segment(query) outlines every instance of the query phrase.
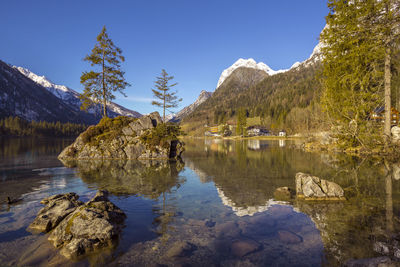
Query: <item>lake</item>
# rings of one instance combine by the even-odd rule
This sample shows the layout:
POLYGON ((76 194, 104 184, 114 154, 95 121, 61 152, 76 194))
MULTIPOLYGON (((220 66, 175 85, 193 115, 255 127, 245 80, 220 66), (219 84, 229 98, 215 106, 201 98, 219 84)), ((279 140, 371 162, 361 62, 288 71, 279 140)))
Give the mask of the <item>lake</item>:
POLYGON ((81 161, 74 165, 65 165, 56 158, 62 149, 74 141, 69 139, 0 138, 0 266, 31 265, 97 266, 102 265, 168 266, 337 266, 351 259, 379 257, 385 254, 385 246, 392 250, 397 250, 391 242, 400 228, 400 166, 379 158, 363 159, 349 155, 305 152, 297 148, 300 141, 270 140, 255 140, 185 139, 186 150, 181 161, 171 162, 149 161, 81 161), (81 259, 72 261, 65 258, 48 242, 46 234, 33 234, 26 229, 43 205, 39 203, 45 197, 59 193, 76 192, 84 202, 92 198, 98 189, 107 189, 111 194, 110 200, 125 212, 127 217, 118 245, 112 249, 104 249, 81 259), (332 202, 315 202, 295 200, 287 202, 278 201, 274 197, 275 188, 286 186, 294 188, 296 172, 305 172, 337 183, 344 188, 347 200, 332 202), (11 206, 2 201, 7 197, 23 199, 11 206), (178 256, 173 253, 183 245, 187 248, 178 256))

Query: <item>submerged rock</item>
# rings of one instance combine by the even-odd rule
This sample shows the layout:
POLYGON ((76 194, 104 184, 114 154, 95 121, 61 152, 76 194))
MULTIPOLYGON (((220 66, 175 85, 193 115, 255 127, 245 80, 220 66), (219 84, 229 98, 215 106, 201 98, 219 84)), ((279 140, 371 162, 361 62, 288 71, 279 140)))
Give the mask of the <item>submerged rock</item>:
POLYGON ((279 240, 283 242, 283 243, 290 244, 295 244, 300 243, 303 241, 302 237, 290 231, 285 230, 281 230, 277 232, 279 233, 278 234, 279 240))
POLYGON ((28 229, 41 232, 48 232, 53 229, 67 216, 71 213, 75 211, 77 207, 82 205, 84 203, 78 200, 79 196, 74 193, 68 193, 64 194, 60 194, 49 197, 44 199, 40 202, 46 206, 40 210, 36 218, 30 225, 28 229))
POLYGON ((344 191, 338 184, 307 174, 299 172, 295 175, 296 189, 296 193, 298 197, 303 197, 310 200, 344 200, 344 191))
POLYGON ((372 267, 376 266, 383 267, 398 266, 398 264, 390 259, 389 257, 376 257, 376 258, 356 259, 352 259, 345 262, 343 266, 348 267, 372 267))
POLYGON ((236 256, 237 257, 242 257, 249 254, 254 252, 260 249, 261 247, 261 245, 257 242, 251 239, 242 239, 234 241, 231 245, 231 248, 232 254, 236 256))
POLYGON ((274 198, 279 201, 287 201, 293 199, 293 198, 295 195, 295 193, 291 188, 287 187, 280 187, 276 189, 274 193, 274 198))
POLYGON ((185 257, 190 255, 197 247, 193 244, 189 242, 185 241, 176 241, 172 246, 167 252, 166 255, 169 257, 185 257))
POLYGON ((184 150, 184 144, 174 137, 165 137, 164 132, 170 132, 170 130, 162 131, 156 131, 160 126, 175 128, 171 126, 162 125, 162 120, 157 111, 138 119, 129 117, 103 118, 98 125, 91 126, 76 139, 75 142, 63 150, 58 157, 60 159, 64 161, 69 160, 80 159, 163 159, 178 158, 184 150))
MULTIPOLYGON (((54 229, 49 235, 48 240, 57 248, 61 249, 61 254, 68 258, 75 258, 97 249, 104 247, 113 246, 121 231, 126 215, 116 206, 108 200, 108 191, 99 191, 88 203, 76 202, 76 206, 69 209, 65 209, 67 200, 73 201, 77 201, 78 196, 74 193, 53 196, 45 199, 41 202, 51 206, 53 210, 67 210, 61 220, 57 216, 50 216, 51 218, 58 218, 58 226, 51 224, 54 229)), ((39 212, 38 218, 36 218, 34 222, 41 219, 43 213, 39 212)))

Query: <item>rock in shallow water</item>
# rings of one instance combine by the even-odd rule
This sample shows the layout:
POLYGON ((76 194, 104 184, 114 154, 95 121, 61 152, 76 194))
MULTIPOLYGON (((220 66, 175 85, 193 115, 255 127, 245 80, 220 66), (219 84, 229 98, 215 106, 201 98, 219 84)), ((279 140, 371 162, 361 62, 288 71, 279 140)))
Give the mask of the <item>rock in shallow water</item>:
POLYGON ((307 174, 299 172, 295 175, 296 189, 297 196, 304 197, 307 199, 320 200, 340 200, 344 199, 344 191, 338 184, 307 174))
MULTIPOLYGON (((126 216, 120 209, 108 200, 108 191, 99 191, 91 200, 84 204, 81 202, 75 207, 73 211, 68 213, 54 229, 47 239, 56 247, 61 249, 61 254, 68 258, 74 258, 83 255, 96 249, 113 245, 121 232, 123 223, 126 216)), ((53 201, 61 198, 58 196, 54 196, 42 201, 44 203, 51 204, 55 210, 58 204, 65 206, 64 202, 53 201)), ((75 201, 77 198, 76 193, 68 193, 73 195, 75 201)), ((67 197, 62 194, 61 199, 67 197)))
POLYGON ((166 255, 169 257, 185 257, 190 255, 197 247, 191 243, 186 241, 176 241, 172 246, 167 252, 166 255))
POLYGON ((261 247, 261 245, 257 242, 251 239, 242 239, 234 241, 231 245, 231 250, 234 256, 235 255, 237 257, 242 257, 249 254, 254 252, 260 249, 261 247))
POLYGON ((290 231, 283 230, 279 230, 278 233, 279 240, 283 242, 283 243, 290 244, 295 244, 300 243, 304 240, 300 236, 290 231))
POLYGON ((78 200, 79 196, 74 193, 68 193, 64 194, 60 194, 49 197, 42 200, 41 203, 47 205, 41 209, 35 219, 30 225, 28 229, 35 231, 44 232, 48 232, 53 229, 67 216, 71 213, 75 211, 77 207, 82 205, 84 203, 78 200))

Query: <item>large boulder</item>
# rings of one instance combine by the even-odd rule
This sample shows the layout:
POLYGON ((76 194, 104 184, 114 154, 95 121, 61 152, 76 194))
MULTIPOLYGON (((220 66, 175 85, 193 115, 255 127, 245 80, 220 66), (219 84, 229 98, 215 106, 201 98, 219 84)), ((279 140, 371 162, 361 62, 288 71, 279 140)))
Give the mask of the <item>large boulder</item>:
MULTIPOLYGON (((113 246, 117 240, 123 226, 123 223, 126 217, 125 213, 108 200, 108 191, 99 191, 91 200, 86 203, 78 202, 73 211, 69 213, 61 219, 56 226, 52 224, 53 229, 49 235, 48 239, 55 247, 60 249, 61 254, 68 258, 76 258, 83 255, 100 248, 113 246)), ((76 201, 77 196, 75 193, 53 196, 42 201, 44 204, 51 205, 53 210, 57 210, 58 205, 60 210, 65 210, 66 200, 71 200, 76 201)), ((33 224, 38 220, 42 220, 42 214, 40 211, 33 224)), ((61 218, 49 213, 51 218, 61 218)), ((48 231, 47 227, 45 229, 42 231, 48 231)), ((48 219, 52 222, 54 220, 48 219)))
POLYGON ((80 160, 85 159, 164 159, 179 158, 184 149, 184 144, 174 137, 167 137, 153 136, 153 132, 157 133, 157 128, 162 122, 161 118, 157 111, 138 119, 126 117, 118 117, 113 119, 105 118, 97 126, 91 126, 76 139, 75 142, 63 150, 58 157, 63 161, 76 159, 80 160))
POLYGON ((53 229, 67 216, 71 213, 75 211, 77 207, 81 206, 84 202, 78 201, 79 196, 74 193, 68 193, 64 194, 60 194, 49 197, 42 200, 41 203, 46 206, 40 210, 37 216, 27 229, 41 232, 48 232, 53 229))
POLYGON ((344 191, 338 184, 322 179, 318 177, 303 173, 300 172, 295 175, 296 193, 298 197, 307 199, 312 200, 341 200, 345 199, 344 196, 344 191))

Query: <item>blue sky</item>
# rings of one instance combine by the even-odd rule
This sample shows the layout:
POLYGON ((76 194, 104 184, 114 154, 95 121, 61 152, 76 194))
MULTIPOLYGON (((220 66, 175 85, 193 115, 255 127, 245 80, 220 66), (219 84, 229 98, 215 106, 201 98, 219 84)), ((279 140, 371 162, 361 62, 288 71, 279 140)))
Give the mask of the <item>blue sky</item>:
POLYGON ((117 1, 39 0, 22 0, 18 1, 2 1, 0 13, 0 59, 10 64, 25 67, 40 75, 44 75, 55 83, 65 85, 82 93, 83 87, 79 84, 82 71, 90 70, 90 65, 82 60, 91 50, 102 27, 106 25, 109 35, 117 46, 121 48, 126 59, 122 69, 126 72, 125 78, 133 86, 126 89, 127 98, 117 95, 116 102, 144 114, 156 110, 150 103, 152 96, 151 89, 162 68, 175 77, 179 96, 183 98, 182 107, 192 103, 197 97, 201 90, 214 91, 221 72, 232 64, 239 58, 254 58, 257 62, 262 61, 275 70, 288 68, 295 62, 307 59, 318 42, 318 37, 325 24, 325 17, 328 13, 327 0, 309 0, 305 1, 291 0, 167 0, 117 1))

